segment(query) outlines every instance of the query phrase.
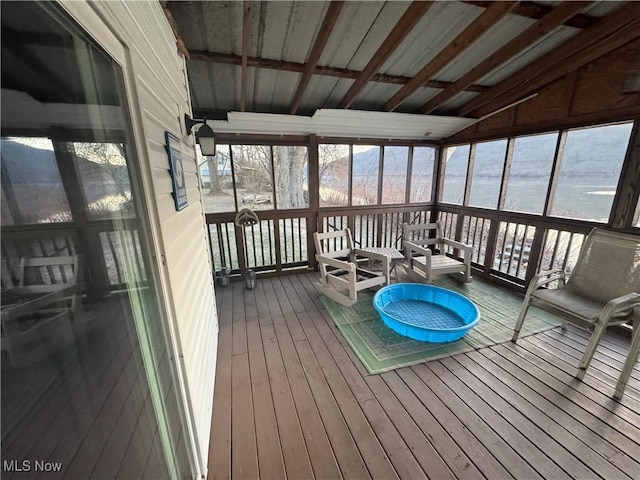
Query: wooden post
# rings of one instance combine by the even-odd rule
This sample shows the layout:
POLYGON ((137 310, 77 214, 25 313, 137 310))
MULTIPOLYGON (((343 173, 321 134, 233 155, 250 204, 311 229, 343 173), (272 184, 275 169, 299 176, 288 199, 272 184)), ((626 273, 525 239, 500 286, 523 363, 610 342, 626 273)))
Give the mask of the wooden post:
POLYGON ((617 187, 615 196, 610 215, 609 226, 615 229, 625 229, 633 226, 634 215, 640 196, 640 120, 636 120, 631 135, 617 187))
POLYGON ((472 185, 473 174, 475 161, 476 151, 476 144, 472 143, 470 146, 468 161, 467 172, 464 191, 463 200, 463 205, 467 206, 469 203, 470 196, 472 185))
MULTIPOLYGON (((379 147, 380 151, 379 158, 378 181, 378 193, 377 204, 382 205, 383 180, 384 172, 384 152, 385 146, 379 147)), ((382 236, 382 215, 378 214, 374 217, 375 219, 376 226, 375 239, 375 246, 381 246, 382 236)))
POLYGON ((499 232, 500 218, 497 216, 491 218, 491 223, 489 228, 489 232, 487 238, 485 253, 485 259, 483 267, 486 274, 489 274, 493 266, 496 248, 497 236, 499 232))
POLYGON ((446 169, 446 163, 445 158, 447 147, 438 146, 435 150, 434 159, 434 165, 432 179, 432 189, 430 201, 435 205, 431 212, 430 222, 435 222, 439 217, 439 210, 438 206, 441 199, 443 189, 444 177, 446 169))
POLYGON ((544 207, 543 215, 547 216, 550 215, 554 199, 563 155, 567 137, 567 131, 565 130, 560 131, 556 147, 552 168, 550 174, 550 180, 544 207))
POLYGON ((319 196, 320 183, 319 174, 319 157, 317 135, 310 135, 308 147, 308 179, 309 207, 311 211, 306 220, 307 226, 307 252, 309 267, 315 270, 317 266, 314 253, 315 249, 313 238, 313 234, 317 231, 319 206, 320 199, 319 196))
POLYGON ((530 252, 529 259, 525 276, 525 286, 528 285, 531 279, 537 272, 538 265, 543 252, 544 245, 543 244, 547 229, 540 226, 536 226, 536 230, 530 252))
POLYGON ((508 181, 513 158, 514 147, 515 141, 513 137, 509 137, 507 146, 506 150, 505 159, 502 175, 499 196, 498 201, 497 210, 503 210, 506 198, 507 188, 508 181))

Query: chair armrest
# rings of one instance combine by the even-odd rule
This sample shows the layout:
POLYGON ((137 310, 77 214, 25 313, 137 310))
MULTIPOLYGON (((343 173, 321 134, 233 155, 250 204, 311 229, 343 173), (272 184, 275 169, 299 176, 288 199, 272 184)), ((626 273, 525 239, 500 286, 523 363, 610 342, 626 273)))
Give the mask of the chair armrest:
POLYGON ((353 252, 356 255, 360 256, 365 257, 371 260, 375 260, 383 262, 388 262, 388 258, 387 256, 380 253, 367 251, 366 250, 358 249, 354 249, 353 252))
POLYGON ((324 255, 316 254, 316 262, 331 266, 336 268, 345 270, 351 273, 355 272, 356 267, 354 263, 344 261, 329 257, 324 255))
POLYGON ((443 241, 444 244, 460 250, 464 252, 465 254, 465 259, 468 254, 470 256, 473 250, 473 247, 467 244, 453 240, 444 238, 443 241))
POLYGON ((605 323, 605 324, 617 314, 627 312, 631 312, 634 307, 640 307, 640 293, 630 293, 611 300, 604 307, 600 315, 600 321, 605 323))
POLYGON ((431 250, 418 245, 414 243, 409 241, 405 241, 404 244, 405 255, 408 259, 412 257, 412 252, 416 252, 430 257, 432 254, 431 250))
POLYGON ((542 271, 537 274, 533 276, 526 291, 525 298, 527 298, 531 296, 535 290, 539 289, 543 286, 553 282, 554 281, 559 281, 564 286, 566 277, 565 276, 565 272, 561 269, 554 269, 547 271, 542 271))

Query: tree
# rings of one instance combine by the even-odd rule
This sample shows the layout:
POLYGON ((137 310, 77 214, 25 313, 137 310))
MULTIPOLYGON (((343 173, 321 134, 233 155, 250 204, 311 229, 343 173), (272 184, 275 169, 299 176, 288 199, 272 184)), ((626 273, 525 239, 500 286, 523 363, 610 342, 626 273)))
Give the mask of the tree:
MULTIPOLYGON (((118 143, 94 143, 74 142, 72 147, 78 160, 82 158, 99 166, 102 178, 98 180, 88 177, 82 181, 88 184, 98 182, 100 190, 91 190, 95 193, 102 191, 101 196, 94 201, 90 203, 89 208, 95 210, 105 209, 109 211, 126 210, 132 210, 132 203, 131 188, 124 144, 118 143)), ((79 163, 78 166, 82 171, 83 165, 79 163)), ((91 171, 87 171, 88 176, 91 171)))
POLYGON ((278 207, 283 209, 290 208, 305 208, 308 204, 308 195, 306 200, 304 191, 305 175, 305 168, 308 163, 307 148, 304 146, 274 146, 273 151, 276 176, 276 182, 278 207))
POLYGON ((211 195, 222 194, 223 192, 220 183, 218 168, 218 164, 217 155, 215 156, 209 156, 205 157, 207 163, 209 174, 209 190, 208 194, 211 195))

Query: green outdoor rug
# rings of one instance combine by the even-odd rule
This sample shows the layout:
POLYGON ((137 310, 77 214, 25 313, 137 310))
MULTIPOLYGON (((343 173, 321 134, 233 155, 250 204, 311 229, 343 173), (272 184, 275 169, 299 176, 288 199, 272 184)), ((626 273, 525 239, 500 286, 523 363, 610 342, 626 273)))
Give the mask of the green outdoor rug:
MULTIPOLYGON (((335 323, 370 374, 377 374, 398 368, 454 355, 505 342, 510 341, 522 302, 520 298, 490 284, 475 280, 467 285, 447 276, 441 276, 435 280, 434 285, 452 290, 466 296, 478 306, 482 317, 477 326, 456 342, 440 344, 417 341, 398 334, 384 324, 375 310, 372 302, 375 291, 358 292, 358 302, 352 307, 345 307, 322 295, 321 300, 335 323)), ((561 325, 558 318, 539 309, 530 308, 519 337, 523 337, 561 325)))

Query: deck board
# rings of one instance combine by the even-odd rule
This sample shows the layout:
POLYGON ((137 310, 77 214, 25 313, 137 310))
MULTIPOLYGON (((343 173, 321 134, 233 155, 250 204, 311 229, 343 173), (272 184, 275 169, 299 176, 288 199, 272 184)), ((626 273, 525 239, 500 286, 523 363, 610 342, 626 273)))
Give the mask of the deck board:
POLYGON ((214 388, 215 394, 212 417, 216 418, 215 429, 212 423, 210 442, 221 447, 216 449, 210 449, 208 459, 208 465, 215 465, 215 468, 209 470, 209 478, 217 480, 226 480, 231 478, 231 390, 231 363, 232 341, 232 317, 227 313, 231 311, 233 305, 232 290, 228 288, 218 288, 218 303, 221 310, 221 314, 218 320, 219 326, 219 332, 215 382, 214 388))
POLYGON ((594 434, 583 425, 561 410, 552 403, 524 384, 517 382, 515 378, 509 383, 509 374, 498 365, 484 355, 474 352, 455 359, 480 381, 486 385, 499 396, 541 428, 555 441, 586 466, 604 478, 619 478, 622 472, 605 459, 608 454, 614 455, 619 452, 611 449, 605 449, 601 442, 595 445, 587 443, 594 434), (496 377, 501 379, 496 382, 496 377))
POLYGON ((489 478, 638 478, 640 470, 636 452, 640 451, 639 369, 636 364, 626 396, 619 403, 611 398, 630 340, 612 332, 606 334, 582 383, 573 378, 582 352, 588 341, 587 334, 572 327, 566 332, 552 330, 504 344, 378 375, 368 374, 320 302, 316 274, 302 274, 283 277, 259 278, 256 289, 249 291, 239 282, 217 290, 220 312, 220 345, 213 415, 209 478, 228 478, 232 470, 235 478, 489 478), (242 414, 235 412, 237 397, 242 396, 242 414))
POLYGON ((290 385, 290 381, 285 366, 285 359, 289 364, 296 360, 291 358, 292 354, 287 348, 282 352, 273 324, 261 327, 264 350, 271 388, 282 449, 287 475, 292 478, 310 478, 312 474, 312 469, 298 413, 290 385))
POLYGON ((310 382, 324 380, 310 373, 305 376, 305 368, 309 373, 315 366, 304 365, 305 357, 309 344, 304 340, 294 343, 283 317, 275 317, 274 322, 274 327, 289 380, 290 386, 307 449, 313 470, 316 476, 324 478, 333 478, 339 475, 339 468, 333 453, 329 439, 324 432, 322 420, 311 389, 310 382))
POLYGON ((249 353, 249 362, 251 374, 251 389, 254 402, 256 438, 258 454, 259 473, 262 478, 285 478, 284 465, 271 393, 262 344, 259 322, 252 322, 247 324, 247 333, 249 353))

